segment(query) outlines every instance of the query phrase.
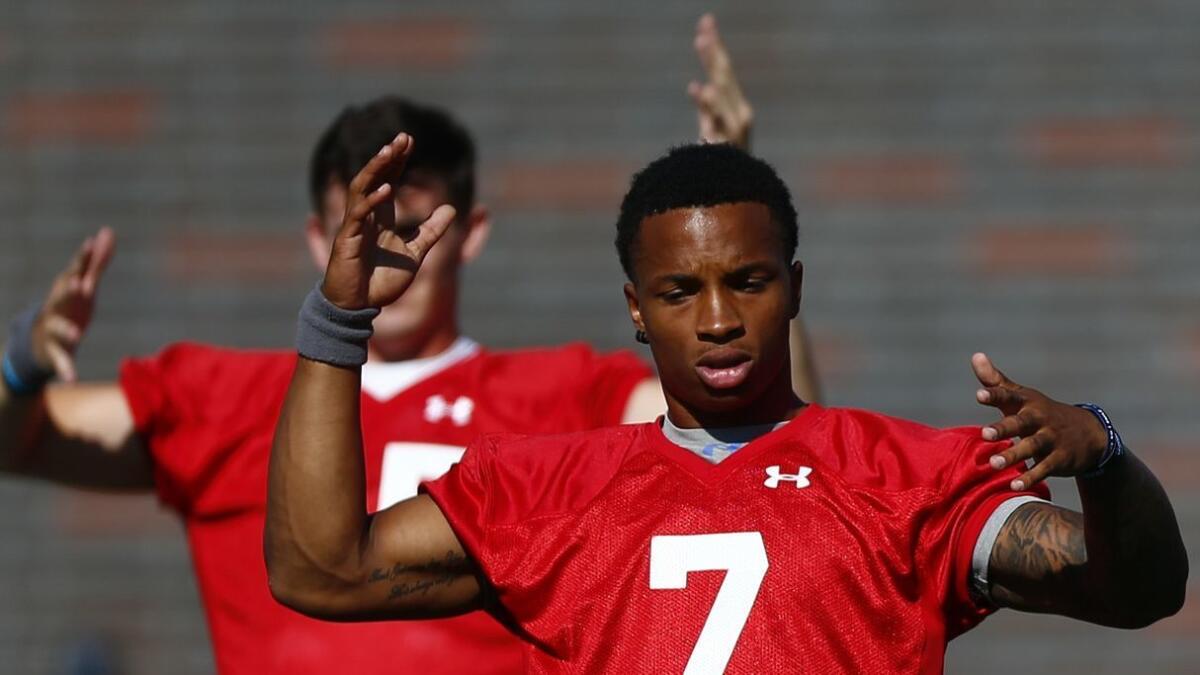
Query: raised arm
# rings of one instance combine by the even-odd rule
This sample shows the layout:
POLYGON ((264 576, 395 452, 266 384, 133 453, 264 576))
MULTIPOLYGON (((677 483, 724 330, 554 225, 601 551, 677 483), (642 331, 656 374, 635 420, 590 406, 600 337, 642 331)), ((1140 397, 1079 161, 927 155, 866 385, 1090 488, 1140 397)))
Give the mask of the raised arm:
POLYGON ((691 81, 688 85, 688 92, 696 107, 700 141, 712 143, 731 143, 745 150, 749 150, 754 113, 738 82, 731 58, 719 34, 716 19, 712 14, 705 14, 698 21, 693 45, 706 75, 705 82, 691 81))
POLYGON ((1164 490, 1150 470, 1128 450, 1107 460, 1098 475, 1093 475, 1110 446, 1110 436, 1098 417, 1088 410, 1054 401, 1037 391, 1011 382, 982 355, 976 355, 972 362, 983 387, 977 394, 979 402, 999 408, 1006 417, 983 430, 986 440, 1021 437, 1014 447, 991 459, 997 469, 1031 459, 1037 463, 1013 483, 1014 489, 1025 489, 1049 476, 1075 477, 1082 504, 1082 513, 1039 501, 1020 506, 1003 525, 991 553, 988 574, 991 599, 999 605, 1030 612, 1055 613, 1103 625, 1124 628, 1143 627, 1177 612, 1183 604, 1189 565, 1173 509, 1164 490))
POLYGON ((131 412, 119 386, 114 383, 77 383, 74 355, 90 324, 99 283, 116 246, 112 231, 106 228, 85 240, 69 264, 56 278, 42 306, 15 321, 5 348, 5 374, 0 385, 0 471, 74 486, 110 490, 147 490, 153 487, 152 463, 134 430, 131 412), (56 374, 61 382, 42 388, 47 377, 56 374))
POLYGON ((480 586, 472 564, 437 506, 427 496, 417 496, 371 516, 367 512, 359 407, 361 366, 372 311, 396 300, 409 285, 425 255, 454 219, 454 209, 443 205, 415 228, 396 225, 391 184, 400 174, 412 143, 403 133, 371 160, 350 184, 347 211, 334 243, 320 295, 311 297, 305 308, 318 307, 325 323, 308 325, 330 330, 310 352, 301 328, 301 354, 278 424, 271 456, 264 548, 271 591, 279 601, 305 614, 331 620, 438 617, 464 612, 481 606, 480 586), (358 337, 329 337, 348 330, 358 337))

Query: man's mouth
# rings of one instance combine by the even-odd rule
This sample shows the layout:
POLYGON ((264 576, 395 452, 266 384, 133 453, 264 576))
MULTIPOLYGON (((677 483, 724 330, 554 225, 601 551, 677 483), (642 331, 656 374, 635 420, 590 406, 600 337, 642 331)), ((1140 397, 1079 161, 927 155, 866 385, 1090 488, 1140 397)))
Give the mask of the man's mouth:
POLYGON ((705 385, 713 389, 729 389, 737 387, 745 382, 753 365, 753 360, 750 354, 741 350, 730 348, 717 348, 706 353, 698 360, 695 369, 698 375, 705 385))

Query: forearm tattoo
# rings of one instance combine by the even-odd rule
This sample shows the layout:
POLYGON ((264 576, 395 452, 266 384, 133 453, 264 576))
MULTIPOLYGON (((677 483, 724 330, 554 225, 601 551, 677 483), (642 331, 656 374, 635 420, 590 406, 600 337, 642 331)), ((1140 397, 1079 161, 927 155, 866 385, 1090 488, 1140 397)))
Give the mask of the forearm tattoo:
POLYGON ((448 551, 441 558, 422 563, 409 565, 397 564, 390 568, 377 568, 372 571, 366 580, 367 585, 389 585, 388 601, 396 601, 415 595, 425 595, 435 587, 449 585, 472 571, 471 561, 464 555, 453 551, 448 551))
POLYGON ((1081 588, 1087 556, 1084 533, 1084 519, 1082 514, 1045 503, 1030 503, 1020 507, 1008 518, 991 552, 988 575, 992 600, 1001 605, 1033 610, 1044 609, 1061 604, 1063 597, 1055 598, 1048 597, 1047 588, 1056 589, 1068 598, 1081 588))

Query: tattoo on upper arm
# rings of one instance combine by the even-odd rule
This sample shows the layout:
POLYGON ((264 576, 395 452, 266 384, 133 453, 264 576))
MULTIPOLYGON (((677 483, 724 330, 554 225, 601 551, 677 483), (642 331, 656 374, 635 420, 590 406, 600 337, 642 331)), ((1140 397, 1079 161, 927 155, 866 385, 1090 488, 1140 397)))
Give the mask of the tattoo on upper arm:
POLYGON ((1077 581, 1081 581, 1087 558, 1082 514, 1046 503, 1030 503, 1020 507, 1011 515, 999 534, 990 556, 988 577, 993 601, 1002 605, 1028 608, 1047 607, 1057 589, 1070 594, 1077 581))
POLYGON ((371 572, 366 581, 367 585, 390 585, 388 600, 395 601, 414 595, 427 595, 434 587, 450 585, 465 575, 473 572, 471 561, 464 555, 451 550, 447 552, 440 558, 412 565, 397 564, 389 568, 376 568, 371 572))

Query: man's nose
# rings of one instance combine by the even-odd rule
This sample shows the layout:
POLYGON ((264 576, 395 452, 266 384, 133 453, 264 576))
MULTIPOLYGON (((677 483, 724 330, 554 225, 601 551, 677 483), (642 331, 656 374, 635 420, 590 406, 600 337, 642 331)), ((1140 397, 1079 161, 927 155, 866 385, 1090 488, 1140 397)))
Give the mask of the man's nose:
POLYGON ((702 294, 696 330, 698 335, 702 339, 719 342, 724 342, 741 336, 744 332, 744 326, 735 301, 725 289, 716 289, 702 294))

